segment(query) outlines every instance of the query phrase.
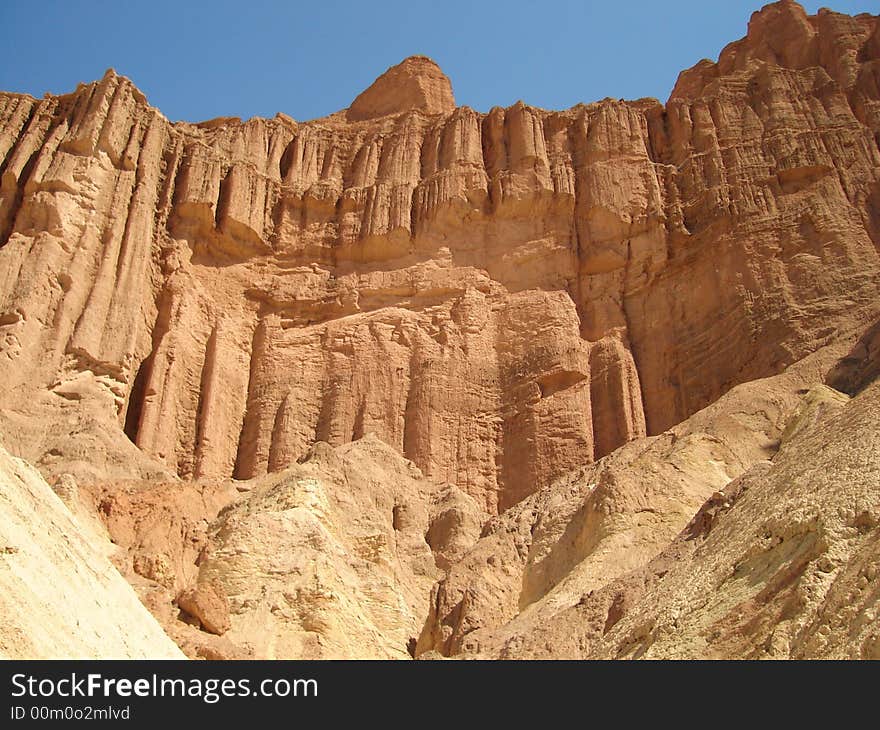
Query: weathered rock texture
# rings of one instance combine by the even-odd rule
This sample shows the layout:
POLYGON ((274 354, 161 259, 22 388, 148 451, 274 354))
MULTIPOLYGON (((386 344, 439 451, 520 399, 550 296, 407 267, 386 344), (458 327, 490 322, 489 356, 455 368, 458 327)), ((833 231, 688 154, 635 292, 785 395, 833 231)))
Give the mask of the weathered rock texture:
POLYGON ((360 121, 417 110, 426 114, 451 113, 456 107, 450 82, 440 69, 431 59, 421 56, 415 56, 407 59, 384 74, 368 89, 358 96, 347 111, 346 118, 352 121, 360 121))
MULTIPOLYGON (((631 609, 619 602, 633 603, 632 592, 613 587, 632 583, 642 566, 666 548, 691 519, 706 530, 730 505, 724 506, 735 487, 751 475, 764 473, 803 418, 798 416, 810 383, 815 383, 844 352, 840 347, 825 348, 777 376, 738 386, 712 405, 660 436, 639 439, 590 466, 576 470, 488 523, 475 547, 434 587, 429 615, 417 646, 418 656, 433 652, 448 656, 462 653, 513 658, 524 656, 592 656, 593 647, 584 637, 594 639, 631 609), (593 615, 587 629, 566 633, 584 614, 574 607, 588 604, 594 594, 600 595, 601 625, 593 615)), ((831 404, 847 400, 845 395, 819 385, 831 404)), ((837 505, 839 497, 829 483, 822 498, 837 505)), ((872 499, 868 476, 862 498, 872 499)), ((820 435, 832 442, 836 434, 827 429, 820 435)), ((760 576, 754 576, 755 593, 760 589, 760 576)), ((747 533, 746 542, 754 529, 739 525, 747 533)), ((648 603, 643 609, 650 612, 657 605, 648 603)), ((681 580, 688 581, 690 574, 684 569, 681 580)))
MULTIPOLYGON (((140 448, 182 477, 252 477, 290 465, 317 440, 344 443, 371 431, 414 461, 430 478, 457 483, 492 511, 509 507, 566 471, 646 433, 659 434, 741 382, 773 374, 854 325, 865 324, 877 309, 880 176, 877 21, 825 12, 811 19, 794 3, 779 3, 754 16, 746 38, 682 75, 668 103, 605 101, 552 113, 521 104, 483 114, 454 106, 448 82, 430 60, 411 58, 379 79, 343 114, 299 125, 286 117, 171 125, 127 80, 111 73, 69 95, 38 100, 8 93, 1 97, 2 202, 0 206, 4 406, 14 411, 94 396, 140 448)), ((39 461, 58 445, 46 432, 29 437, 27 455, 39 461)))
POLYGON ((473 636, 471 646, 505 658, 567 657, 612 658, 767 658, 880 659, 880 549, 880 467, 877 419, 880 408, 880 383, 876 382, 852 400, 822 385, 811 389, 787 426, 780 450, 772 462, 759 463, 710 499, 676 539, 646 565, 554 610, 539 606, 540 620, 523 615, 480 647, 473 636))
POLYGON ((215 586, 229 598, 232 626, 226 637, 238 645, 251 647, 256 655, 266 658, 409 658, 408 647, 414 645, 427 612, 431 586, 441 575, 426 537, 437 517, 433 484, 425 481, 415 466, 372 436, 336 450, 321 443, 302 464, 258 481, 245 497, 222 513, 212 525, 208 545, 199 564, 198 583, 215 586), (261 575, 257 591, 253 579, 261 575))
MULTIPOLYGON (((778 2, 752 15, 746 37, 682 74, 668 102, 605 100, 556 113, 518 104, 484 114, 455 104, 450 83, 432 60, 416 56, 389 70, 342 112, 314 121, 221 118, 199 124, 171 123, 114 71, 64 97, 0 96, 0 438, 53 481, 66 473, 90 488, 98 506, 121 500, 122 510, 101 512, 125 549, 120 564, 157 615, 190 621, 168 630, 195 656, 334 656, 456 653, 500 645, 516 656, 513 620, 546 619, 581 596, 643 566, 669 543, 713 492, 774 457, 799 391, 824 382, 852 393, 876 376, 874 324, 880 314, 880 23, 875 16, 808 15, 794 2, 778 2), (163 546, 136 515, 172 525, 163 546)), ((588 650, 555 643, 561 655, 588 650)))
POLYGON ((0 448, 0 612, 4 618, 0 630, 0 659, 106 658, 110 659, 185 658, 107 558, 114 549, 103 530, 79 502, 75 483, 68 479, 56 485, 56 494, 35 469, 0 448))

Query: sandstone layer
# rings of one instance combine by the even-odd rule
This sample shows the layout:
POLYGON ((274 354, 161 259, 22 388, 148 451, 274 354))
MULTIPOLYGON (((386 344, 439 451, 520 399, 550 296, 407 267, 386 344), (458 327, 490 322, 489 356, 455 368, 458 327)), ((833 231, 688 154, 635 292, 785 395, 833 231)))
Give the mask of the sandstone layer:
POLYGON ((93 514, 83 508, 73 480, 62 480, 55 493, 34 468, 0 448, 0 608, 4 619, 0 632, 0 658, 13 659, 105 658, 110 659, 185 658, 144 606, 133 590, 113 566, 107 556, 115 549, 93 514))
MULTIPOLYGON (((738 383, 774 374, 853 326, 868 324, 878 308, 878 34, 876 19, 823 13, 809 20, 794 3, 780 3, 754 16, 746 38, 682 75, 668 103, 605 101, 552 113, 521 104, 483 114, 453 104, 433 64, 417 58, 387 72, 345 114, 300 124, 285 117, 171 125, 127 80, 112 73, 63 97, 2 96, 2 302, 4 407, 15 413, 63 411, 69 401, 95 400, 90 417, 114 419, 141 450, 181 477, 253 477, 289 466, 317 440, 339 445, 373 431, 438 481, 456 483, 494 512, 510 506, 563 473, 640 435, 662 433, 738 383)), ((46 426, 24 435, 26 456, 42 465, 76 447, 46 426)))
POLYGON ((788 423, 779 452, 772 462, 760 462, 707 501, 681 534, 646 565, 552 611, 543 605, 531 617, 523 615, 489 639, 487 655, 508 658, 603 658, 880 659, 880 629, 876 618, 880 609, 878 531, 880 516, 877 414, 880 407, 880 383, 876 382, 852 400, 824 385, 813 388, 788 423))
MULTIPOLYGON (((776 513, 773 536, 822 532, 822 545, 774 552, 793 585, 815 580, 811 561, 829 560, 859 584, 875 522, 850 541, 851 520, 833 511, 873 511, 878 488, 872 463, 859 463, 848 497, 814 474, 846 467, 858 422, 870 447, 880 298, 880 20, 822 10, 814 17, 787 0, 753 14, 745 37, 681 74, 668 102, 606 100, 553 112, 518 103, 482 113, 455 104, 451 83, 433 61, 418 55, 386 71, 345 110, 318 120, 221 118, 196 124, 169 121, 115 71, 64 96, 0 95, 0 441, 54 484, 75 482, 118 546, 112 558, 180 647, 200 657, 613 656, 747 656, 769 645, 779 655, 871 655, 872 639, 849 619, 833 629, 850 637, 804 647, 803 626, 820 614, 815 591, 783 616, 722 574, 733 555, 758 550, 749 520, 776 513), (742 614, 774 626, 791 622, 777 640, 741 624, 714 627, 734 601, 752 601, 742 614), (679 640, 661 615, 677 601, 693 635, 725 638, 679 640), (693 591, 727 596, 701 613, 685 585, 694 572, 693 591), (816 503, 804 533, 796 516, 816 503)), ((747 563, 752 587, 777 580, 766 564, 747 563)))

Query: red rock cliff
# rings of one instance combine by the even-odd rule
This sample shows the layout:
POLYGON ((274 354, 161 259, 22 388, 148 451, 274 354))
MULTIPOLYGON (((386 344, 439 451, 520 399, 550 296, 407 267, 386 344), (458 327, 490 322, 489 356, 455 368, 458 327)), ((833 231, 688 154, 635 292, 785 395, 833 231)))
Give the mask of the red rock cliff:
MULTIPOLYGON (((780 1, 753 15, 746 37, 682 74, 668 102, 605 100, 556 113, 519 104, 483 114, 455 105, 450 83, 430 59, 410 58, 383 75, 344 112, 302 124, 287 117, 171 124, 128 80, 112 73, 63 97, 0 96, 0 403, 8 414, 40 408, 53 434, 71 402, 96 402, 139 447, 182 477, 251 477, 289 465, 318 440, 339 444, 372 432, 410 458, 433 480, 456 483, 494 512, 512 505, 572 467, 600 457, 634 437, 662 432, 740 383, 776 373, 818 347, 873 320, 880 309, 880 27, 874 16, 807 15, 798 4, 780 1)), ((88 430, 92 411, 79 410, 71 429, 88 430)), ((32 447, 51 456, 49 435, 32 447)))

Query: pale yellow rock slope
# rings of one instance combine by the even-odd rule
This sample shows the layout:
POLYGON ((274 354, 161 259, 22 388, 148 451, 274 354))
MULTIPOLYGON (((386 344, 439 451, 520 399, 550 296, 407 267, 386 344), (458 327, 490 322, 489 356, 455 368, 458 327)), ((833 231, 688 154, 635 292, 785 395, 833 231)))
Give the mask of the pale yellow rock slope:
MULTIPOLYGON (((0 612, 3 618, 0 628, 0 657, 9 659, 94 658, 184 658, 182 654, 139 600, 132 588, 114 568, 105 553, 113 548, 96 523, 89 524, 85 515, 76 518, 35 469, 0 448, 0 612)), ((71 500, 78 499, 72 489, 65 494, 71 500)))

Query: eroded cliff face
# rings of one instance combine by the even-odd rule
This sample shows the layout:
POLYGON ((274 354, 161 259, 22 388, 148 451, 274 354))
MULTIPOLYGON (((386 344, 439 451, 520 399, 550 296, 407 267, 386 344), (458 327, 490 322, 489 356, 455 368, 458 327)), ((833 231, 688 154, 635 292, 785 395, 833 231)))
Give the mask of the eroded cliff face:
MULTIPOLYGON (((876 18, 823 12, 813 18, 786 1, 754 15, 746 38, 725 48, 717 64, 704 62, 683 73, 668 104, 607 100, 555 113, 519 104, 485 114, 454 105, 448 82, 427 58, 410 58, 384 75, 345 112, 304 124, 286 118, 170 123, 129 82, 113 73, 68 95, 40 100, 6 93, 0 97, 2 181, 0 204, 4 406, 15 412, 90 398, 144 451, 181 477, 256 477, 295 462, 317 439, 340 445, 371 431, 416 463, 432 480, 458 484, 493 512, 511 506, 571 468, 603 456, 634 437, 663 432, 740 382, 778 372, 818 346, 869 320, 878 307, 880 224, 880 32, 876 18)), ((45 461, 62 448, 42 431, 29 438, 28 457, 45 461)))
MULTIPOLYGON (((221 118, 199 124, 171 123, 126 79, 113 73, 59 98, 0 94, 0 439, 54 483, 79 483, 121 549, 113 559, 178 643, 192 656, 422 656, 459 654, 589 656, 648 652, 645 615, 682 597, 644 598, 669 554, 688 562, 693 542, 678 534, 695 514, 724 518, 714 491, 755 483, 754 509, 769 509, 777 480, 767 460, 806 461, 812 441, 833 438, 834 418, 801 442, 785 430, 806 391, 823 382, 854 395, 877 377, 876 322, 880 313, 880 19, 822 11, 813 17, 786 0, 753 14, 746 37, 682 74, 668 102, 605 100, 556 113, 519 104, 483 114, 455 105, 450 82, 430 59, 414 56, 389 70, 342 112, 314 121, 221 118), (631 632, 620 646, 604 642, 605 623, 631 632), (587 634, 570 627, 588 613, 587 634)), ((730 655, 747 655, 761 638, 735 630, 730 655)), ((710 559, 721 565, 739 545, 719 537, 710 559)), ((846 410, 868 420, 876 388, 846 410)), ((825 506, 849 510, 823 481, 825 506)), ((789 632, 784 655, 805 646, 789 632)), ((685 654, 712 654, 697 638, 685 654)), ((755 586, 772 579, 758 570, 755 586)))

